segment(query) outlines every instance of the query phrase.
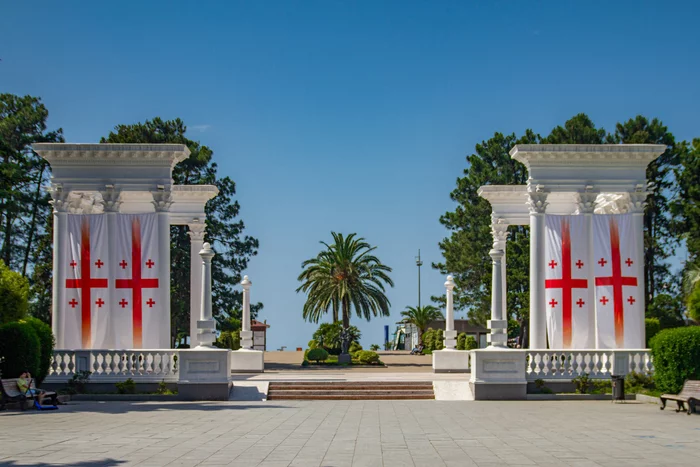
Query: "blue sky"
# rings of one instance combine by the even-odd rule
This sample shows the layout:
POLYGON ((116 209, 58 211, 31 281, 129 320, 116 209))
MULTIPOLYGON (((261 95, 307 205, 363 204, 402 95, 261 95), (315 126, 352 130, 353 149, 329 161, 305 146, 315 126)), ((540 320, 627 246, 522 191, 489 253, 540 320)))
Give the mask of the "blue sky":
MULTIPOLYGON (((392 317, 368 322, 353 319, 363 332, 363 345, 382 342, 383 325, 397 322, 402 308, 416 303, 417 275, 414 257, 419 247, 426 265, 441 259, 438 242, 448 234, 438 222, 439 215, 453 208, 449 195, 475 145, 497 131, 522 133, 527 127, 543 134, 580 111, 610 131, 616 122, 641 114, 662 119, 679 140, 700 136, 697 119, 700 90, 700 37, 697 33, 698 2, 430 2, 426 1, 106 2, 25 2, 1 3, 0 92, 41 96, 50 112, 49 128, 63 127, 68 142, 96 142, 115 126, 154 118, 182 118, 189 127, 188 136, 213 148, 221 172, 235 179, 247 232, 260 240, 260 251, 247 272, 253 282, 252 299, 266 304, 260 317, 270 322, 269 348, 305 346, 316 326, 300 320, 304 296, 295 293, 301 262, 319 252, 319 240, 329 240, 331 231, 356 232, 378 247, 378 256, 393 268, 392 317)), ((443 293, 444 277, 424 265, 422 297, 443 293)))

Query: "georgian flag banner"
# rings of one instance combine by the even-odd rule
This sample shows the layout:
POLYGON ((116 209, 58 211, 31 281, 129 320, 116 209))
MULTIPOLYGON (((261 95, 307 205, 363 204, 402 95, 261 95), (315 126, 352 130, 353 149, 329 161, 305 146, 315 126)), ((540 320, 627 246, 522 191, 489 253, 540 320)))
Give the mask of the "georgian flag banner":
POLYGON ((545 289, 547 320, 547 331, 550 349, 585 349, 594 347, 594 330, 591 325, 593 309, 591 301, 589 274, 590 270, 589 259, 590 248, 584 216, 568 216, 546 215, 545 278, 545 289))
POLYGON ((169 284, 165 284, 158 277, 161 260, 158 253, 158 229, 157 214, 119 214, 117 218, 116 278, 113 282, 112 324, 116 334, 116 348, 144 348, 148 349, 169 348, 169 311, 163 305, 167 302, 162 298, 165 293, 170 293, 169 284))
POLYGON ((638 349, 644 347, 642 332, 644 322, 643 269, 638 233, 634 231, 633 214, 618 214, 614 215, 594 215, 594 266, 598 348, 605 349, 638 349))
POLYGON ((110 295, 107 260, 108 256, 106 220, 103 215, 72 215, 67 215, 68 245, 67 263, 63 265, 63 287, 59 289, 58 299, 63 311, 59 325, 65 340, 65 348, 72 349, 106 348, 111 342, 109 309, 110 295))

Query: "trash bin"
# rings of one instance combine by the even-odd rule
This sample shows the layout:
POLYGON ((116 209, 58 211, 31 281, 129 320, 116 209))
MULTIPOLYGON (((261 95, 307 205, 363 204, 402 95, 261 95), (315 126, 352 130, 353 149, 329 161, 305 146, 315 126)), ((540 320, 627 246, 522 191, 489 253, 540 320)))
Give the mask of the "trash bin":
POLYGON ((612 401, 625 401, 625 376, 613 375, 611 376, 612 388, 612 401))

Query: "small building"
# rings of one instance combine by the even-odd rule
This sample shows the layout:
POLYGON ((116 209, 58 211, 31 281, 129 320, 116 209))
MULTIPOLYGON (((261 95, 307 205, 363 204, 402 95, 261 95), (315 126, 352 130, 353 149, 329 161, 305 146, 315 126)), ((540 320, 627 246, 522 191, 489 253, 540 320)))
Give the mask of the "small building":
POLYGON ((253 349, 255 350, 266 351, 266 335, 267 329, 271 326, 264 322, 260 322, 256 320, 251 320, 251 330, 253 333, 253 349))
MULTIPOLYGON (((397 323, 399 326, 394 336, 392 349, 397 350, 409 350, 418 345, 419 339, 419 331, 415 325, 408 323, 397 323)), ((488 345, 486 336, 490 332, 486 327, 471 324, 467 319, 455 319, 455 329, 458 334, 465 333, 469 336, 474 337, 480 349, 488 345)), ((445 330, 445 321, 441 320, 431 322, 428 328, 445 330)))

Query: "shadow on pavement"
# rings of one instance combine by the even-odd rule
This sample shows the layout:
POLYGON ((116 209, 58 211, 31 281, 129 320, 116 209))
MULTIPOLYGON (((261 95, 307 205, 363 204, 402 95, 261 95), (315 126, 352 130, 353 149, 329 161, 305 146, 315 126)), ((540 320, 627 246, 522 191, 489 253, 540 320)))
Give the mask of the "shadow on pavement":
MULTIPOLYGON (((124 460, 108 459, 101 459, 102 460, 76 462, 69 464, 73 467, 88 467, 107 466, 105 467, 116 466, 128 462, 124 460)), ((4 461, 0 461, 0 466, 9 466, 20 465, 24 467, 45 467, 64 466, 67 464, 57 464, 45 462, 31 463, 33 464, 26 463, 24 459, 21 463, 14 461, 2 460, 4 461)))

